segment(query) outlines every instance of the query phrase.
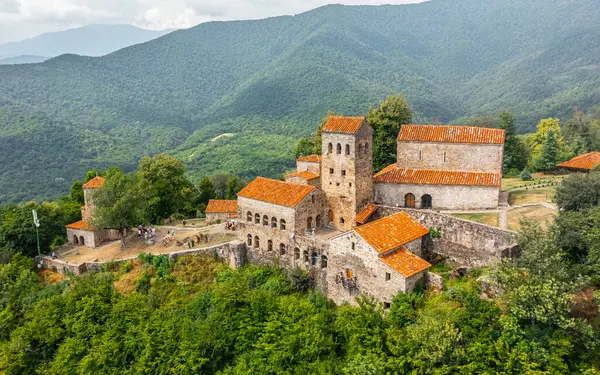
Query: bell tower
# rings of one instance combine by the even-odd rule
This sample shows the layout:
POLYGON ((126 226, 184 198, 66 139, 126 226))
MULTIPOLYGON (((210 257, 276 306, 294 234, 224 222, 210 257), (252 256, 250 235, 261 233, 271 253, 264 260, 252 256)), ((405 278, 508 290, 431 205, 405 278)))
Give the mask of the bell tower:
POLYGON ((322 139, 322 147, 321 188, 326 194, 328 202, 328 209, 329 223, 339 230, 348 232, 352 227, 353 219, 362 208, 371 201, 373 196, 372 149, 372 129, 364 117, 353 117, 331 116, 321 131, 322 139))

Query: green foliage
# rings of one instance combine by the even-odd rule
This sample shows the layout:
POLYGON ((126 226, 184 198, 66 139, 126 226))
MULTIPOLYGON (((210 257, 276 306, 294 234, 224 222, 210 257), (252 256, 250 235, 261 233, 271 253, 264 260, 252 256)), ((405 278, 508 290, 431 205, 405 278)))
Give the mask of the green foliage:
POLYGON ((373 171, 377 172, 395 162, 397 158, 397 139, 401 126, 412 122, 412 111, 402 93, 394 96, 389 96, 382 102, 378 108, 371 107, 366 118, 373 129, 373 171))
POLYGON ((429 234, 432 239, 437 239, 441 238, 441 228, 432 227, 430 228, 429 229, 429 234))
POLYGON ((522 181, 529 181, 533 180, 533 177, 530 171, 526 168, 525 169, 524 168, 520 174, 520 177, 522 181))
POLYGON ((516 135, 516 117, 511 112, 505 111, 498 115, 498 125, 500 128, 505 130, 505 139, 503 159, 503 171, 506 173, 512 169, 521 170, 526 166, 529 154, 525 144, 520 137, 516 135))
POLYGON ((556 200, 559 208, 568 211, 579 211, 588 209, 600 205, 600 173, 595 170, 588 174, 572 174, 566 179, 561 182, 556 191, 556 200))
POLYGON ((557 141, 556 136, 554 131, 548 131, 547 136, 543 142, 539 157, 533 161, 535 169, 539 171, 547 171, 556 169, 556 164, 558 163, 559 153, 557 141))
POLYGON ((70 198, 75 202, 79 203, 80 205, 84 205, 85 202, 83 189, 82 187, 83 183, 80 181, 76 181, 71 185, 70 192, 70 198))
POLYGON ((200 183, 198 187, 199 193, 199 203, 206 205, 210 199, 215 199, 216 195, 215 189, 211 181, 208 177, 205 177, 200 183))

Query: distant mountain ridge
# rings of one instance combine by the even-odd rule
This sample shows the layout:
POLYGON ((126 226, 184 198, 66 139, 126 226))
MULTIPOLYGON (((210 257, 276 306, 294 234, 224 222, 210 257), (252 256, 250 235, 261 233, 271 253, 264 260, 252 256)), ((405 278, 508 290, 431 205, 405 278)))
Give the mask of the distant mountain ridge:
POLYGON ((141 156, 166 151, 184 160, 194 178, 220 172, 233 172, 249 178, 257 175, 276 176, 293 166, 293 148, 299 137, 310 134, 329 109, 344 115, 361 115, 389 94, 403 92, 416 113, 415 121, 449 121, 465 116, 494 113, 506 109, 516 112, 520 131, 531 131, 539 119, 552 116, 567 118, 575 105, 586 109, 600 102, 600 25, 600 9, 597 0, 489 0, 435 0, 413 5, 359 6, 328 5, 302 14, 252 21, 212 22, 173 32, 146 43, 134 45, 99 58, 63 54, 38 65, 0 65, 0 202, 51 197, 68 190, 69 182, 81 176, 87 168, 117 165, 132 170, 141 156), (212 138, 231 132, 235 137, 212 138))
POLYGON ((0 65, 17 64, 40 63, 49 59, 50 57, 31 55, 21 55, 17 56, 0 59, 0 65))
POLYGON ((44 56, 48 58, 66 54, 73 54, 91 56, 102 56, 131 45, 142 43, 154 39, 172 31, 168 30, 157 31, 144 29, 131 25, 89 25, 83 27, 75 28, 57 32, 47 33, 22 41, 0 44, 0 58, 4 59, 21 56, 44 56))

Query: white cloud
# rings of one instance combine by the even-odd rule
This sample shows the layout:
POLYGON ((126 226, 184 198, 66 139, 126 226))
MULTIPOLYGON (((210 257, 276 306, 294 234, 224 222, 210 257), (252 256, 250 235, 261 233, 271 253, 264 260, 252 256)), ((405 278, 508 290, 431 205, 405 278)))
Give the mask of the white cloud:
POLYGON ((27 38, 41 33, 66 29, 96 23, 118 23, 133 24, 149 29, 186 28, 202 22, 211 21, 261 18, 279 15, 297 14, 323 5, 334 3, 374 5, 385 3, 397 4, 416 3, 425 0, 340 0, 336 1, 326 0, 0 0, 0 43, 27 38))

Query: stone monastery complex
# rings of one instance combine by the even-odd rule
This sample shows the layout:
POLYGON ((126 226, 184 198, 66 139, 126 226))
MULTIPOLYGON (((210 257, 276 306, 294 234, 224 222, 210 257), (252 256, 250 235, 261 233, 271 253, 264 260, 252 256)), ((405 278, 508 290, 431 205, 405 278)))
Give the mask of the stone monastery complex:
MULTIPOLYGON (((354 297, 362 294, 374 297, 388 306, 399 291, 408 292, 424 282, 432 253, 440 254, 468 265, 481 265, 510 254, 514 249, 514 233, 438 214, 434 210, 465 210, 497 208, 499 203, 504 137, 504 130, 463 126, 403 125, 397 139, 397 161, 374 175, 372 168, 372 129, 364 117, 344 117, 332 116, 322 129, 322 155, 311 155, 297 159, 297 170, 282 181, 258 177, 239 192, 237 201, 210 200, 206 211, 208 222, 237 217, 239 241, 227 244, 226 249, 235 259, 258 264, 273 264, 290 269, 298 267, 309 272, 318 289, 337 303, 354 302, 354 297), (430 238, 430 227, 442 232, 441 241, 430 238)), ((83 220, 67 226, 69 244, 97 247, 104 240, 118 239, 118 231, 92 228, 88 224, 94 208, 90 192, 103 184, 103 177, 97 177, 84 185, 85 204, 82 208, 83 220)))

